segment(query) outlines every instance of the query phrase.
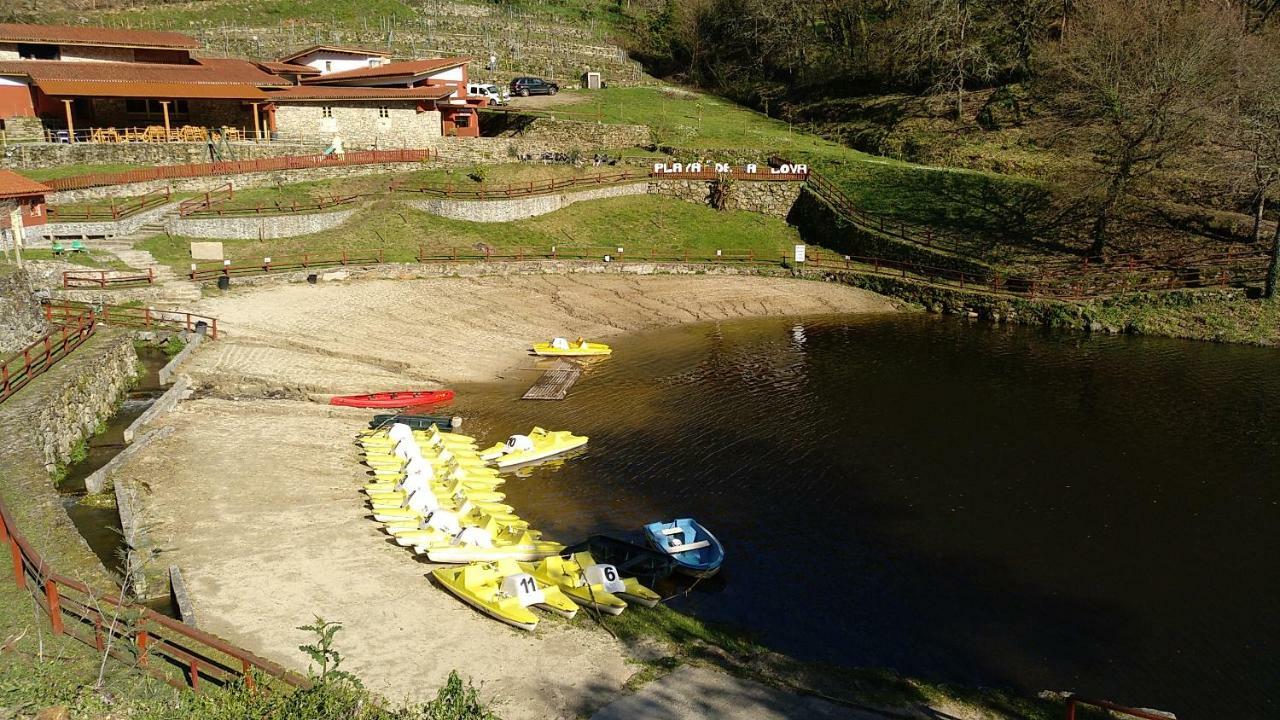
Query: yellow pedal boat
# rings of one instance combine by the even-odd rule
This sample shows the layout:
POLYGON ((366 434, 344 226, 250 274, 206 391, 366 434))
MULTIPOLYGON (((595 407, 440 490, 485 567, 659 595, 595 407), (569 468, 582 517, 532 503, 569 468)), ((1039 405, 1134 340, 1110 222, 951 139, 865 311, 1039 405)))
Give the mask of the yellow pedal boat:
POLYGON ((583 446, 588 442, 588 436, 577 436, 568 431, 548 431, 540 427, 534 427, 528 435, 513 435, 504 444, 497 444, 483 451, 480 456, 483 460, 495 463, 499 468, 503 468, 544 459, 570 451, 583 446))
POLYGON ((577 357, 604 356, 610 355, 612 351, 608 344, 588 342, 581 338, 571 342, 564 338, 555 338, 549 342, 541 342, 533 344, 532 350, 535 355, 544 356, 577 357))
POLYGON ((441 587, 472 607, 502 622, 524 630, 534 630, 540 618, 528 608, 537 607, 571 619, 576 615, 578 607, 555 586, 540 582, 521 570, 514 562, 500 560, 495 562, 475 563, 459 568, 441 568, 432 571, 432 576, 441 587))
MULTIPOLYGON (((611 615, 619 615, 627 608, 627 602, 615 593, 626 590, 621 577, 613 566, 596 564, 592 559, 585 567, 576 557, 566 557, 554 555, 537 562, 520 562, 519 566, 538 580, 556 586, 577 604, 594 608, 611 615)), ((582 553, 589 559, 589 553, 582 553)))

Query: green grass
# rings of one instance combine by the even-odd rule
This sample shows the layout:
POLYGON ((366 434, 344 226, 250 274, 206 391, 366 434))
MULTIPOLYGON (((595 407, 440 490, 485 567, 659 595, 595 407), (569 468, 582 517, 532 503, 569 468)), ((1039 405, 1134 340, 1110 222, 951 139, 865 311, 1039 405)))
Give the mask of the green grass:
MULTIPOLYGON (((129 270, 128 266, 116 258, 104 252, 95 252, 90 245, 90 250, 85 253, 65 253, 59 256, 55 256, 51 249, 27 249, 23 251, 23 260, 36 261, 57 261, 69 263, 94 269, 113 270, 129 270)), ((69 247, 69 242, 63 242, 64 246, 69 247)))
MULTIPOLYGON (((303 254, 369 253, 383 248, 387 262, 413 262, 421 242, 432 253, 458 247, 472 252, 485 246, 496 249, 524 247, 546 251, 554 245, 563 250, 573 247, 621 248, 635 256, 653 250, 670 252, 681 250, 706 253, 721 250, 753 250, 762 254, 779 255, 798 240, 796 231, 782 220, 741 211, 720 211, 677 200, 645 195, 616 198, 577 204, 560 211, 524 221, 505 223, 475 223, 441 218, 386 200, 340 228, 312 235, 278 240, 222 240, 226 258, 234 260, 257 260, 303 254)), ((142 246, 159 260, 184 273, 190 266, 188 238, 160 236, 143 241, 142 246)))
POLYGON ((49 168, 27 169, 17 169, 16 172, 34 180, 41 181, 67 177, 92 174, 124 172, 151 167, 150 165, 130 164, 93 164, 67 165, 49 168))

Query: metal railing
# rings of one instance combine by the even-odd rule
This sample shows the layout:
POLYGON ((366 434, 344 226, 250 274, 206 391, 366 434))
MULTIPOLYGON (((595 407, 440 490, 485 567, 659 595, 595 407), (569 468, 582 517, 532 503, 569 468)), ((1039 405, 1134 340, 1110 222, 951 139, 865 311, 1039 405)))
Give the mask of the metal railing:
POLYGON ((240 679, 253 689, 259 676, 284 689, 307 686, 308 681, 299 675, 222 639, 162 615, 140 604, 128 602, 114 595, 95 591, 85 583, 58 573, 46 563, 18 529, 8 508, 0 500, 0 542, 9 548, 16 587, 27 591, 47 618, 53 634, 68 636, 179 688, 188 687, 198 693, 206 682, 221 686, 240 679))
POLYGON ((162 188, 122 202, 113 197, 109 199, 107 205, 87 205, 80 207, 71 207, 47 206, 47 213, 49 222, 66 222, 117 221, 169 202, 172 194, 168 188, 162 188))
POLYGON ((403 149, 348 152, 343 154, 287 156, 238 161, 160 166, 116 173, 91 174, 48 180, 43 183, 56 191, 169 179, 226 175, 255 172, 324 167, 409 162, 425 162, 437 157, 437 152, 431 149, 403 149))

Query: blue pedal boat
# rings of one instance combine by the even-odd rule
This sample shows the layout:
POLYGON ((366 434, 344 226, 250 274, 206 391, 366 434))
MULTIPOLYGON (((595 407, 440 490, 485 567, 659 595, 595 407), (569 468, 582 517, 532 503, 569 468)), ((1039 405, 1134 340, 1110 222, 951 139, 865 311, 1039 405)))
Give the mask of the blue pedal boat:
POLYGON ((656 522, 645 525, 644 530, 648 543, 654 548, 665 553, 675 561, 677 571, 690 576, 701 578, 711 577, 719 570, 725 555, 722 545, 712 533, 691 518, 679 518, 669 522, 656 522))

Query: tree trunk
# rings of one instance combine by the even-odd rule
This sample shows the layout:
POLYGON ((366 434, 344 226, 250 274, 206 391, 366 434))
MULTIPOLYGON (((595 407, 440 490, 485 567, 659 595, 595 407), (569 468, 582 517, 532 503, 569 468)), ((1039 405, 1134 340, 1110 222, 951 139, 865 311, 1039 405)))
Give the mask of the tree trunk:
POLYGON ((1274 297, 1277 287, 1277 283, 1280 278, 1280 222, 1277 222, 1276 228, 1273 237, 1271 256, 1265 283, 1264 292, 1264 297, 1270 299, 1274 297))
POLYGON ((1265 191, 1260 191, 1257 196, 1254 203, 1254 218, 1253 228, 1251 236, 1252 242, 1256 244, 1261 241, 1262 226, 1266 203, 1266 195, 1265 191))

